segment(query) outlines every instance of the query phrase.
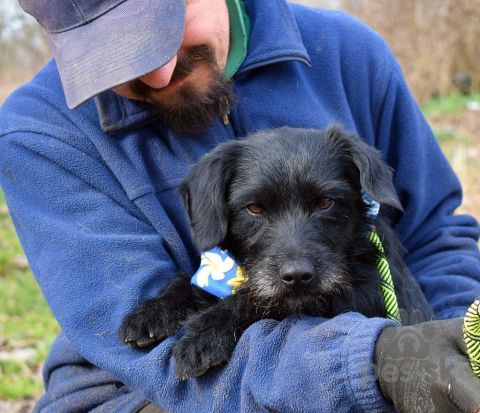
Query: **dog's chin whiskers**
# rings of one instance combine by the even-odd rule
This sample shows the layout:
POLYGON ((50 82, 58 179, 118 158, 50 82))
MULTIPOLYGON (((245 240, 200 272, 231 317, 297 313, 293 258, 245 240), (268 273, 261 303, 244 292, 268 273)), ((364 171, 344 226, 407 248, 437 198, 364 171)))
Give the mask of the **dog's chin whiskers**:
POLYGON ((349 275, 349 270, 348 266, 342 263, 339 268, 335 268, 334 270, 323 275, 323 278, 329 282, 322 285, 323 293, 328 295, 337 296, 341 296, 352 297, 354 292, 354 288, 351 283, 351 279, 349 275))
MULTIPOLYGON (((261 313, 263 317, 261 318, 267 318, 271 311, 271 309, 278 305, 275 299, 271 296, 272 287, 270 286, 262 279, 263 277, 258 278, 254 276, 249 275, 247 301, 251 303, 258 311, 258 313, 261 313)), ((258 276, 259 272, 254 275, 258 276)))

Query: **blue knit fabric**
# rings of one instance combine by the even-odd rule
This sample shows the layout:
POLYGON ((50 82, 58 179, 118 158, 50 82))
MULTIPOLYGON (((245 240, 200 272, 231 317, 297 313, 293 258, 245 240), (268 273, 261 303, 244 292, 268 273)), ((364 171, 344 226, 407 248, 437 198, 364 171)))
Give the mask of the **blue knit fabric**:
POLYGON ((67 108, 54 60, 29 83, 12 94, 0 111, 0 180, 21 241, 34 274, 64 333, 56 340, 45 366, 46 392, 35 412, 109 411, 131 412, 150 399, 170 412, 321 412, 383 412, 392 409, 382 396, 375 382, 365 379, 365 367, 372 362, 375 340, 388 321, 349 313, 330 320, 307 317, 255 322, 240 338, 231 361, 187 382, 180 382, 174 377, 171 347, 178 334, 152 349, 135 349, 122 345, 115 334, 124 315, 155 294, 180 270, 193 274, 200 260, 190 237, 187 221, 175 190, 188 168, 217 144, 256 131, 282 126, 323 129, 336 121, 382 151, 384 160, 396 169, 395 184, 406 213, 390 216, 408 253, 407 262, 439 318, 462 316, 474 298, 480 295, 480 257, 476 243, 480 228, 472 217, 452 214, 461 202, 461 187, 406 86, 400 69, 382 38, 345 13, 285 4, 284 0, 244 0, 253 25, 248 54, 234 78, 238 104, 232 111, 227 127, 219 120, 206 134, 192 139, 179 135, 154 118, 145 106, 106 92, 72 111, 67 108))

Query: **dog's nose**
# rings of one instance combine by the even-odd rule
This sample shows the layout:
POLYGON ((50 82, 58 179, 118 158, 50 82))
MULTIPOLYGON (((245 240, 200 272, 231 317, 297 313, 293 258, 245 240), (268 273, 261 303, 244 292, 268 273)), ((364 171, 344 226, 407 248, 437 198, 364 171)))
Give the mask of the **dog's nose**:
POLYGON ((299 290, 305 287, 313 280, 314 276, 314 268, 313 264, 309 261, 305 260, 295 261, 287 263, 282 266, 280 270, 280 277, 285 286, 291 289, 299 290))

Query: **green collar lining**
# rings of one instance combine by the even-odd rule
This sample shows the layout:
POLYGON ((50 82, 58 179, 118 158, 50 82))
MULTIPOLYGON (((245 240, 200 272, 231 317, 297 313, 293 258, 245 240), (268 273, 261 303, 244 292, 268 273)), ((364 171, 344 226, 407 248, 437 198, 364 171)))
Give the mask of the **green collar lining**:
POLYGON ((232 78, 245 59, 247 52, 247 48, 251 32, 251 22, 249 17, 243 0, 226 0, 230 19, 231 37, 231 44, 225 70, 225 74, 228 79, 232 78))

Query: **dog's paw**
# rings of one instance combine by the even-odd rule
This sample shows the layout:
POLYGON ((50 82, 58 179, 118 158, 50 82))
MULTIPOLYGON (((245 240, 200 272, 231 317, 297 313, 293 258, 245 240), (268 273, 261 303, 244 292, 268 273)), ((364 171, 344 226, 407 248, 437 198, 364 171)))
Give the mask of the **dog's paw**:
POLYGON ((215 342, 210 342, 206 337, 189 335, 182 338, 175 343, 173 347, 173 354, 175 361, 175 375, 181 380, 185 380, 203 375, 210 367, 220 364, 229 360, 231 352, 217 346, 215 342))
POLYGON ((173 355, 175 362, 175 372, 177 377, 181 380, 185 380, 202 375, 211 367, 221 364, 229 360, 235 347, 235 341, 234 334, 229 334, 230 328, 216 324, 214 319, 207 317, 200 317, 196 314, 189 318, 184 326, 184 335, 173 346, 173 355))
POLYGON ((180 315, 179 312, 167 309, 160 299, 155 298, 145 302, 135 311, 124 318, 121 326, 118 331, 118 336, 123 343, 132 347, 143 348, 162 341, 167 337, 176 333, 185 317, 180 315))

